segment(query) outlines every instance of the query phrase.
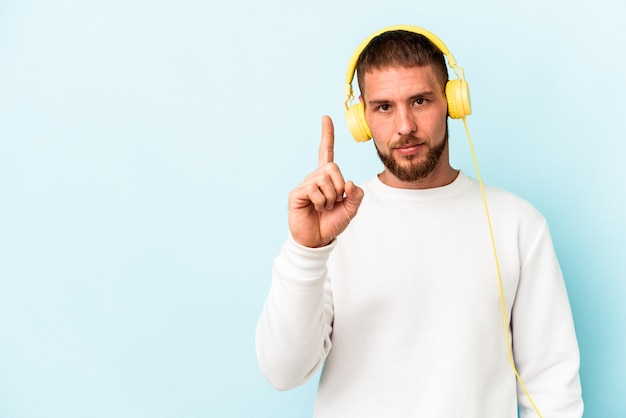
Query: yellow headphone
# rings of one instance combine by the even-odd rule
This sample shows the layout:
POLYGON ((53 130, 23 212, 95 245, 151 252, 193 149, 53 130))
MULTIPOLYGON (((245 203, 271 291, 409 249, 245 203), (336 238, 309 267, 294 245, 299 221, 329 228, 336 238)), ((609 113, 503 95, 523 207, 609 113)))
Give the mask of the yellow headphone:
POLYGON ((462 119, 471 114, 471 106, 469 88, 464 78, 463 69, 457 65, 454 58, 444 43, 432 33, 419 27, 407 25, 397 25, 385 28, 373 34, 361 43, 350 59, 346 77, 345 93, 346 97, 344 104, 346 110, 345 114, 349 129, 354 138, 358 142, 365 142, 372 138, 371 131, 365 120, 365 111, 363 103, 359 102, 352 105, 350 104, 354 97, 352 82, 355 74, 357 61, 362 52, 372 39, 383 33, 396 30, 403 30, 423 35, 433 43, 447 58, 448 65, 455 73, 457 79, 448 81, 445 87, 445 92, 448 105, 448 113, 452 119, 462 119))

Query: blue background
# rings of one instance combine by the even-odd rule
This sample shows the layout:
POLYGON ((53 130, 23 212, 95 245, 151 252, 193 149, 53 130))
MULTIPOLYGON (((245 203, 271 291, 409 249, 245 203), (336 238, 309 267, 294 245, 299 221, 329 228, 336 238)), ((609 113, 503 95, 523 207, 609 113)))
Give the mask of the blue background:
MULTIPOLYGON (((358 1, 319 0, 314 2, 162 0, 59 1, 0 0, 0 418, 61 417, 310 417, 316 381, 286 393, 273 390, 259 373, 254 352, 254 331, 269 285, 272 260, 286 236, 286 195, 316 165, 321 115, 331 114, 337 129, 336 159, 347 178, 363 182, 381 169, 372 145, 353 143, 343 120, 343 86, 347 61, 358 44, 371 33, 387 25, 402 23, 425 27, 443 39, 463 68, 471 87, 474 114, 468 118, 484 181, 510 190, 532 202, 547 217, 566 279, 582 353, 582 375, 587 418, 622 417, 626 345, 625 270, 624 116, 626 111, 624 2, 619 0, 567 1, 358 1)), ((452 164, 475 177, 462 124, 451 122, 452 164)))

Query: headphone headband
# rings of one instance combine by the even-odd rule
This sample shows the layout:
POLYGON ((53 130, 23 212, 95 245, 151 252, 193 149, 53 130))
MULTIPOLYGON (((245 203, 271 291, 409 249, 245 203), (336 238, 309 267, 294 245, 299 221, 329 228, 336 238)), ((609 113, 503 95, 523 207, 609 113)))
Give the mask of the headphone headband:
POLYGON ((449 65, 453 70, 457 68, 456 61, 445 44, 435 35, 431 32, 417 26, 405 25, 395 25, 379 30, 371 35, 360 44, 350 59, 346 75, 346 84, 351 84, 353 80, 356 69, 356 65, 359 57, 368 44, 376 37, 384 33, 392 31, 401 30, 415 33, 423 35, 435 45, 446 57, 449 65))

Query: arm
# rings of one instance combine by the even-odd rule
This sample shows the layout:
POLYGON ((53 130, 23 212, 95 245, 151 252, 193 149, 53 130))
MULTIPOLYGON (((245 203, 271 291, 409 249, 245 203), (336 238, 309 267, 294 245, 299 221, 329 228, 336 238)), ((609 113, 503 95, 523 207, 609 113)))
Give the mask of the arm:
MULTIPOLYGON (((513 349, 517 368, 534 402, 543 416, 553 418, 582 418, 583 408, 579 375, 579 351, 569 302, 561 271, 553 248, 552 241, 544 220, 539 234, 523 256, 520 281, 511 316, 511 324, 513 335, 513 349)), ((521 408, 521 417, 535 417, 535 413, 522 390, 518 388, 518 397, 521 408)))
POLYGON ((271 289, 257 328, 256 345, 259 364, 266 377, 278 389, 287 389, 300 385, 310 378, 321 364, 330 350, 333 313, 332 297, 328 283, 326 261, 334 246, 334 239, 342 233, 356 214, 363 197, 364 191, 350 182, 345 182, 337 165, 333 162, 334 148, 334 129, 331 119, 325 116, 322 125, 322 138, 319 150, 319 162, 317 170, 310 174, 289 195, 288 218, 291 238, 284 246, 274 265, 271 289))
POLYGON ((281 390, 289 389, 305 383, 315 372, 323 362, 331 347, 330 338, 333 318, 332 297, 326 276, 326 261, 335 244, 317 249, 304 248, 290 238, 284 245, 274 264, 271 288, 260 319, 257 326, 256 343, 258 361, 262 372, 274 387, 281 390))

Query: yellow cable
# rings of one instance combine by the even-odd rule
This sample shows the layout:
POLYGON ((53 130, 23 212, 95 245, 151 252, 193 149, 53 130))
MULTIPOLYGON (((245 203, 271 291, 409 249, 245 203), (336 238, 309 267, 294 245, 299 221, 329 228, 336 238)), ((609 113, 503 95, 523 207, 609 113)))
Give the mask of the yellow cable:
POLYGON ((511 349, 509 330, 501 274, 494 236, 486 196, 471 137, 466 120, 466 118, 462 118, 467 136, 475 169, 480 187, 488 224, 495 262, 497 273, 501 306, 503 318, 508 356, 510 364, 527 398, 538 416, 543 418, 532 399, 523 381, 516 368, 511 349))

